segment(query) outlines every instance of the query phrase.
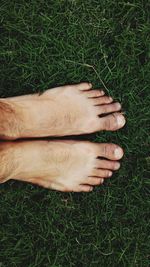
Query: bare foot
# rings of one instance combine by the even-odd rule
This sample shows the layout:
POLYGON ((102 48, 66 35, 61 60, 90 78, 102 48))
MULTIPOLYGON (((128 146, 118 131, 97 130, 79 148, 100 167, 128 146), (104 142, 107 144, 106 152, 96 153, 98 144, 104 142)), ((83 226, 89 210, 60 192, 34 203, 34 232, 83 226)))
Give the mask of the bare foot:
POLYGON ((88 192, 93 190, 93 186, 99 185, 103 183, 104 179, 112 176, 114 170, 118 170, 121 164, 117 161, 123 157, 123 150, 115 144, 98 144, 89 142, 65 141, 59 141, 28 141, 6 142, 0 145, 1 158, 0 167, 1 173, 0 174, 1 182, 11 179, 19 180, 40 185, 40 186, 51 189, 67 192, 71 191, 78 192, 88 192))
POLYGON ((69 85, 47 90, 45 93, 39 96, 38 94, 2 99, 0 102, 10 107, 11 118, 9 114, 4 120, 7 124, 7 129, 1 138, 7 139, 11 139, 33 137, 60 136, 77 135, 91 133, 103 130, 109 130, 114 131, 124 126, 125 122, 124 116, 119 112, 121 108, 120 103, 114 103, 112 98, 104 95, 104 92, 99 90, 91 90, 92 85, 88 83, 81 83, 77 85, 69 85), (12 116, 14 112, 14 119, 12 116), (11 127, 8 127, 10 123, 11 127))

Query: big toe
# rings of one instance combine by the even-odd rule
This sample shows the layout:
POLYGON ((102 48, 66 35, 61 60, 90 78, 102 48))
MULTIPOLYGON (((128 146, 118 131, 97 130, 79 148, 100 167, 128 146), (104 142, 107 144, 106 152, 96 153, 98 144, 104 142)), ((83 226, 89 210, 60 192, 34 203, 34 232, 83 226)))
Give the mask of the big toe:
POLYGON ((117 145, 113 144, 110 144, 105 143, 101 144, 94 144, 95 146, 96 153, 97 157, 108 158, 106 159, 114 160, 118 160, 122 158, 124 153, 123 154, 123 149, 117 145))
POLYGON ((99 118, 99 126, 100 130, 109 130, 114 131, 119 129, 123 127, 125 124, 126 123, 125 118, 121 113, 112 113, 112 114, 99 118))

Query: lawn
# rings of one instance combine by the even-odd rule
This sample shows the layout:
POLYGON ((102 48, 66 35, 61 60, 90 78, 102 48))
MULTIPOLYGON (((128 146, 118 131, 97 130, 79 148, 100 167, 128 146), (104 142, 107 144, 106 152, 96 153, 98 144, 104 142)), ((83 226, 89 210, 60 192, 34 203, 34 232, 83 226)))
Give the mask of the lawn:
POLYGON ((148 267, 150 246, 149 231, 149 193, 148 166, 150 161, 149 154, 150 91, 149 87, 150 75, 150 35, 149 12, 150 6, 146 0, 123 1, 103 0, 67 0, 5 1, 0 2, 0 24, 1 40, 0 55, 1 59, 0 76, 0 97, 6 97, 44 91, 48 88, 60 85, 89 81, 93 83, 93 88, 104 88, 106 92, 122 103, 127 120, 126 126, 117 132, 101 132, 91 135, 80 137, 95 142, 113 142, 122 146, 125 151, 121 169, 102 186, 97 188, 92 193, 64 193, 56 192, 19 182, 11 181, 1 185, 1 223, 0 236, 1 240, 0 267, 148 267))

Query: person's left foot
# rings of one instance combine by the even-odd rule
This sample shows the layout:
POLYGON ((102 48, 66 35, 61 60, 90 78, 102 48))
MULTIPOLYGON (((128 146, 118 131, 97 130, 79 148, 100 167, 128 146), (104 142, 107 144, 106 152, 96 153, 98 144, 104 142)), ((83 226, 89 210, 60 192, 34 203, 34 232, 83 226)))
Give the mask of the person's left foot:
POLYGON ((79 83, 81 84, 64 86, 48 90, 40 96, 38 94, 15 97, 0 100, 0 108, 3 104, 6 106, 5 110, 8 110, 8 116, 3 117, 3 127, 6 123, 5 131, 0 130, 1 138, 6 139, 12 139, 34 137, 59 136, 79 135, 91 133, 103 130, 115 131, 123 127, 125 123, 125 117, 119 112, 121 109, 121 103, 113 103, 113 99, 105 95, 103 91, 97 90, 91 90, 92 85, 88 83, 79 83))

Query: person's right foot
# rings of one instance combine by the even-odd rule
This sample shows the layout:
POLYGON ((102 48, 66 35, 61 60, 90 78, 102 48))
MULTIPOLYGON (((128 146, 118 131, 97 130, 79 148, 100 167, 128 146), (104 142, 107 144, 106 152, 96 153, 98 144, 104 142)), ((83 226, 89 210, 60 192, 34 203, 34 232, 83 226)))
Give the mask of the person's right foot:
POLYGON ((99 144, 83 141, 66 141, 61 140, 57 141, 28 141, 6 142, 0 143, 0 159, 1 157, 0 168, 1 171, 0 176, 1 183, 11 179, 20 180, 35 184, 47 188, 65 192, 87 192, 92 191, 94 186, 102 184, 105 178, 111 177, 114 171, 119 169, 120 163, 117 161, 123 157, 123 150, 118 146, 114 144, 99 144))
POLYGON ((104 95, 104 92, 99 90, 91 90, 92 85, 88 83, 79 83, 81 84, 64 86, 48 90, 41 95, 36 94, 3 99, 0 100, 0 109, 4 104, 4 110, 8 111, 2 113, 3 125, 0 126, 1 139, 12 139, 34 137, 59 136, 64 136, 86 134, 104 130, 114 131, 123 127, 125 123, 125 117, 119 112, 121 108, 120 103, 114 103, 112 98, 104 95))

